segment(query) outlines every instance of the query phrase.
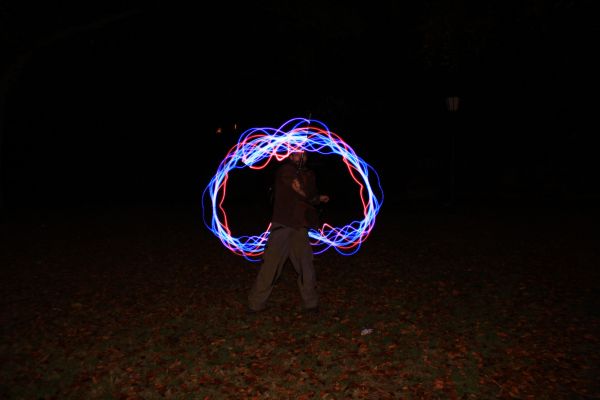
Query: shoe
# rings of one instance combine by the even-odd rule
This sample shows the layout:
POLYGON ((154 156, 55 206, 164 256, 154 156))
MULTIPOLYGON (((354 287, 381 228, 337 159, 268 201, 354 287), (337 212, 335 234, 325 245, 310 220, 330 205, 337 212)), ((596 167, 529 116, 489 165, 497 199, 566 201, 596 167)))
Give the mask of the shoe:
POLYGON ((256 315, 264 311, 267 308, 264 308, 259 310, 255 310, 249 307, 247 307, 246 310, 246 315, 247 315, 251 316, 256 315))
POLYGON ((306 308, 303 309, 303 313, 309 315, 315 315, 319 314, 319 307, 317 306, 314 307, 306 308))

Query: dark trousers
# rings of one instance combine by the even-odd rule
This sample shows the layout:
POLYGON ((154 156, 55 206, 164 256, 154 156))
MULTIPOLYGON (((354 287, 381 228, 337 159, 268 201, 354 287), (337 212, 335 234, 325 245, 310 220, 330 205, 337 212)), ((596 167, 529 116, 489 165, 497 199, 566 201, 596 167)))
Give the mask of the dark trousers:
POLYGON ((318 306, 318 296, 316 288, 316 276, 313 261, 313 253, 309 241, 307 228, 292 228, 279 224, 273 224, 269 236, 263 257, 263 263, 248 296, 249 307, 256 311, 264 309, 267 301, 288 257, 298 274, 297 282, 304 308, 312 308, 318 306))

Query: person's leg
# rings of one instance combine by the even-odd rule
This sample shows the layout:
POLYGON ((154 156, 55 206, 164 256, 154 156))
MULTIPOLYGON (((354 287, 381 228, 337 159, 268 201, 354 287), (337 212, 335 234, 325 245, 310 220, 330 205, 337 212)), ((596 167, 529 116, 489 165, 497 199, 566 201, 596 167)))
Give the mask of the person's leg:
POLYGON ((318 307, 318 294, 316 288, 316 275, 313 262, 314 256, 309 241, 307 228, 295 230, 291 238, 290 258, 298 275, 297 281, 303 303, 304 309, 312 309, 318 307))
POLYGON ((290 249, 289 237, 293 229, 281 225, 272 227, 269 236, 263 257, 263 261, 261 267, 248 296, 248 303, 250 310, 259 311, 265 308, 267 300, 271 293, 275 283, 280 276, 283 266, 289 255, 290 249))

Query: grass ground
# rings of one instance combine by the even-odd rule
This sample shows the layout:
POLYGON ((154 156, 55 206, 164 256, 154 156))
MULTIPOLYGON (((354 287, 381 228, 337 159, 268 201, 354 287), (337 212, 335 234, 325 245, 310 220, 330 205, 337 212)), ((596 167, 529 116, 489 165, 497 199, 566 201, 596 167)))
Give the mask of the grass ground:
POLYGON ((13 399, 383 399, 485 399, 494 398, 545 399, 591 399, 600 397, 600 256, 599 215, 573 211, 506 209, 468 209, 452 211, 388 209, 384 206, 371 236, 356 255, 346 258, 333 251, 315 257, 322 311, 316 317, 302 314, 293 268, 287 267, 271 298, 269 310, 255 316, 245 315, 246 295, 259 266, 228 252, 203 226, 197 209, 169 207, 94 209, 21 215, 6 219, 1 228, 0 283, 2 289, 0 349, 0 398, 13 399))

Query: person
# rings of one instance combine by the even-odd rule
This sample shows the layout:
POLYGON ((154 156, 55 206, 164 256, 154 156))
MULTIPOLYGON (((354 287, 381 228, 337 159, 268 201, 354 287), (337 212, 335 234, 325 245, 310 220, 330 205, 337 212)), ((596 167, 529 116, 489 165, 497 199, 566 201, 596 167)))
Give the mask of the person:
POLYGON ((274 199, 270 230, 262 261, 261 267, 248 295, 248 305, 250 314, 264 310, 268 299, 277 281, 288 258, 291 262, 298 275, 297 282, 305 312, 318 312, 318 296, 316 286, 316 276, 313 261, 313 254, 308 235, 308 228, 318 228, 319 220, 316 205, 329 202, 329 195, 318 194, 314 172, 306 167, 307 154, 303 151, 290 153, 275 174, 274 199))

